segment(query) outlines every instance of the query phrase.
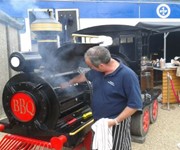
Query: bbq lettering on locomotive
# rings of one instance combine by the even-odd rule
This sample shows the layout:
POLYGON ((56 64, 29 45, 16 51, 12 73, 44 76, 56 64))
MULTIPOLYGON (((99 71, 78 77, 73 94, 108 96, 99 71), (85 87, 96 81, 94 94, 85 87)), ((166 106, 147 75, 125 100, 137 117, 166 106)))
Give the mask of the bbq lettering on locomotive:
POLYGON ((14 96, 12 98, 10 103, 12 112, 17 119, 21 121, 26 122, 30 121, 34 117, 36 112, 34 111, 36 111, 34 102, 32 98, 28 95, 21 92, 14 94, 14 96))

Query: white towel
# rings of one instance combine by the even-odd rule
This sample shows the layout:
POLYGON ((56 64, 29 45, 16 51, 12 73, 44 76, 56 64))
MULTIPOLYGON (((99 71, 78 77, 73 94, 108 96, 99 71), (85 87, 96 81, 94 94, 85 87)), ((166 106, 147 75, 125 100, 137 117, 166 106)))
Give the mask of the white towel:
POLYGON ((112 127, 109 128, 108 125, 108 120, 107 118, 103 118, 99 120, 93 124, 91 128, 95 132, 93 140, 92 149, 94 150, 98 149, 99 150, 111 150, 113 146, 112 137, 112 127))

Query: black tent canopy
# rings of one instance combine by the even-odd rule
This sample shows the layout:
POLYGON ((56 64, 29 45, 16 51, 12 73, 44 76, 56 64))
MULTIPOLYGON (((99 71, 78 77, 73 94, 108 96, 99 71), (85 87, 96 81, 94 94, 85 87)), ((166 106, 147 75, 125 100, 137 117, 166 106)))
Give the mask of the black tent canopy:
POLYGON ((136 24, 136 27, 142 28, 144 29, 153 31, 157 33, 173 32, 180 31, 180 22, 140 22, 136 24))
POLYGON ((137 27, 144 29, 149 30, 155 33, 156 35, 156 33, 160 33, 164 34, 164 58, 166 62, 166 44, 167 36, 170 34, 168 33, 180 31, 180 22, 138 22, 140 23, 136 24, 136 28, 137 27))

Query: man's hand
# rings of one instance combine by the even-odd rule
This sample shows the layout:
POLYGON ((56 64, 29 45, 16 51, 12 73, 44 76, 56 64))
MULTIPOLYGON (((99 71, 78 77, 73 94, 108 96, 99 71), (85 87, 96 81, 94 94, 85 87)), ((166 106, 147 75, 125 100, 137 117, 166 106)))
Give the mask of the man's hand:
POLYGON ((65 82, 60 84, 60 88, 64 89, 69 87, 70 86, 71 86, 69 82, 65 82))
POLYGON ((87 80, 84 74, 79 74, 79 75, 70 80, 68 81, 70 82, 65 82, 61 83, 59 87, 63 89, 66 88, 70 87, 71 86, 77 86, 78 84, 79 83, 87 81, 87 80))
POLYGON ((108 119, 108 126, 109 128, 115 125, 116 125, 116 123, 114 119, 108 119))

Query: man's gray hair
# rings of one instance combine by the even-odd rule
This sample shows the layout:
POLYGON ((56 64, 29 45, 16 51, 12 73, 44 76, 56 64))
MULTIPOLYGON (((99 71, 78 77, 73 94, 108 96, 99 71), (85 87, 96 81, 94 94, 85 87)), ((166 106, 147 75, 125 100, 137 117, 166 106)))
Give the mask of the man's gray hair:
POLYGON ((111 55, 108 49, 104 47, 100 46, 96 46, 89 48, 85 54, 85 58, 86 58, 88 57, 93 65, 96 67, 98 67, 101 63, 105 64, 109 63, 110 59, 111 59, 111 55))

